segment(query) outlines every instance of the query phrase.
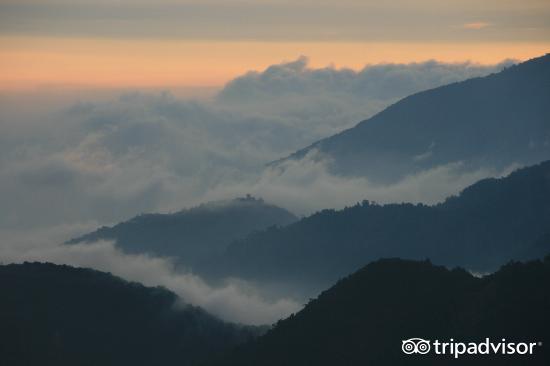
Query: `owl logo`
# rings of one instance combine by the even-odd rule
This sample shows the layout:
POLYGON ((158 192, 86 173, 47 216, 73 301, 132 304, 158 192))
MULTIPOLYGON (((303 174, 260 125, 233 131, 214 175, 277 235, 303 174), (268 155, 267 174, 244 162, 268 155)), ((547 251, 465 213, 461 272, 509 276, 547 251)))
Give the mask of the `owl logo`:
POLYGON ((406 354, 427 354, 430 350, 430 341, 419 338, 411 338, 406 340, 402 340, 402 351, 406 354))

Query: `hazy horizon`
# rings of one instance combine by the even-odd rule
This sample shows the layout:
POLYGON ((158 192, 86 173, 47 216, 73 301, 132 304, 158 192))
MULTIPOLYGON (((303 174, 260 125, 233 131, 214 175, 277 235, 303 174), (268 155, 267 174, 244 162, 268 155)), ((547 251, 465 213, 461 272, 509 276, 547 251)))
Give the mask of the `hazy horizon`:
POLYGON ((446 1, 422 0, 414 2, 401 0, 385 3, 374 1, 335 0, 309 1, 234 0, 230 1, 165 0, 152 2, 123 0, 115 2, 83 0, 75 1, 1 0, 0 5, 0 90, 32 89, 46 85, 75 85, 104 88, 121 87, 146 88, 166 88, 200 86, 218 87, 249 70, 260 71, 273 64, 291 61, 302 55, 308 56, 314 69, 329 66, 358 70, 367 64, 424 62, 430 60, 495 64, 507 58, 523 61, 547 52, 550 48, 549 3, 541 0, 515 1, 446 1))

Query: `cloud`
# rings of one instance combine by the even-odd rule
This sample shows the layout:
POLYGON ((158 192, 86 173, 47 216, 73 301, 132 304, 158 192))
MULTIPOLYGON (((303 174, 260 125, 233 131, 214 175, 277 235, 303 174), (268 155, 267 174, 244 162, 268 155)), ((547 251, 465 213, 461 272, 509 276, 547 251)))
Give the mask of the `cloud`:
POLYGON ((343 95, 349 98, 353 96, 364 101, 402 98, 414 92, 482 75, 501 70, 503 67, 511 65, 513 61, 508 60, 496 65, 486 66, 468 62, 460 63, 441 63, 433 60, 419 63, 366 65, 362 70, 338 69, 331 67, 316 69, 308 68, 308 58, 303 56, 294 61, 271 66, 261 72, 250 72, 229 82, 219 94, 218 99, 222 101, 256 102, 283 96, 293 97, 302 95, 313 96, 328 94, 334 96, 343 95))
POLYGON ((179 294, 185 301, 200 306, 225 319, 254 324, 271 322, 300 308, 296 301, 236 279, 229 279, 221 285, 210 285, 194 274, 177 271, 168 259, 119 253, 110 243, 66 247, 57 244, 102 225, 115 223, 143 212, 173 211, 215 199, 226 199, 249 193, 303 215, 325 208, 339 208, 367 199, 379 202, 436 202, 483 177, 502 174, 489 168, 465 172, 459 163, 436 167, 388 186, 374 184, 370 178, 344 178, 330 174, 327 169, 328 162, 313 152, 301 161, 285 161, 284 169, 266 168, 266 163, 286 155, 317 140, 347 128, 410 93, 498 70, 505 65, 445 64, 433 61, 407 65, 393 64, 368 66, 359 71, 331 68, 311 69, 304 57, 294 61, 271 66, 262 72, 251 72, 232 81, 211 101, 180 100, 166 92, 157 94, 129 93, 116 98, 106 97, 86 99, 69 107, 41 102, 37 96, 17 102, 14 98, 0 100, 0 261, 37 260, 91 267, 149 285, 163 285, 179 294))
POLYGON ((334 175, 329 172, 329 161, 318 156, 317 150, 312 150, 301 160, 286 160, 279 166, 266 169, 259 178, 246 184, 220 186, 211 191, 209 197, 213 199, 228 196, 248 193, 263 197, 269 201, 278 203, 299 214, 306 215, 324 208, 341 208, 352 205, 365 199, 383 204, 401 202, 435 204, 452 195, 458 194, 463 188, 485 178, 506 175, 518 167, 514 164, 502 170, 496 170, 489 167, 475 170, 466 170, 461 162, 445 164, 411 175, 393 184, 375 184, 366 177, 349 178, 334 175))
POLYGON ((482 29, 488 27, 492 25, 491 23, 483 22, 470 22, 472 23, 467 23, 463 24, 463 28, 473 30, 477 30, 482 29))
POLYGON ((497 65, 485 66, 467 62, 463 63, 444 63, 433 61, 405 64, 389 64, 367 65, 359 71, 329 67, 315 69, 308 67, 308 57, 302 56, 296 60, 274 65, 261 72, 250 72, 227 83, 217 96, 216 101, 219 106, 235 108, 260 115, 271 115, 292 124, 298 133, 319 136, 326 136, 334 134, 371 116, 400 99, 413 93, 474 77, 483 76, 510 66, 514 61, 506 60, 497 65))
MULTIPOLYGON (((318 182, 309 182, 298 168, 289 170, 299 178, 294 179, 288 174, 282 177, 263 169, 266 163, 284 156, 317 140, 350 127, 410 93, 498 70, 506 64, 483 66, 468 63, 446 64, 433 61, 423 63, 372 65, 358 71, 331 68, 311 69, 303 57, 293 61, 271 66, 262 72, 252 72, 232 80, 212 101, 179 100, 169 93, 152 94, 132 93, 99 101, 85 100, 70 107, 50 111, 36 99, 15 103, 11 99, 0 104, 0 203, 4 209, 0 213, 0 228, 49 226, 84 222, 113 223, 142 212, 177 210, 219 195, 224 187, 233 187, 232 191, 253 191, 280 204, 287 203, 282 194, 276 195, 260 186, 283 190, 282 184, 290 184, 293 190, 300 181, 322 187, 337 179, 322 173, 312 175, 318 182)), ((305 207, 295 207, 300 212, 308 212, 314 207, 340 205, 350 199, 345 192, 333 191, 330 200, 318 200, 318 206, 302 201, 305 207)), ((354 190, 356 199, 368 198, 369 191, 354 190)), ((395 199, 408 198, 400 194, 395 199)))
POLYGON ((253 285, 242 280, 230 279, 220 286, 210 286, 197 275, 177 271, 169 259, 140 255, 132 255, 124 254, 118 250, 109 242, 99 242, 91 244, 73 245, 59 245, 48 239, 58 236, 61 231, 73 230, 76 228, 61 227, 31 234, 19 235, 12 239, 3 236, 0 247, 0 263, 19 263, 25 261, 38 261, 92 268, 108 272, 125 279, 142 283, 148 286, 164 286, 179 295, 184 302, 200 306, 211 313, 227 321, 256 325, 270 324, 299 310, 302 306, 293 299, 287 298, 265 299, 253 285))

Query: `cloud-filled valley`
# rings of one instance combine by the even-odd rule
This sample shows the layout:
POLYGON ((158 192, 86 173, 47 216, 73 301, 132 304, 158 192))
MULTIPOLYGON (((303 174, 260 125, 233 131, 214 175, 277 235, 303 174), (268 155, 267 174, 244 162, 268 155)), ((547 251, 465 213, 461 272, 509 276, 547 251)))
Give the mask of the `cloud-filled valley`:
MULTIPOLYGON (((49 113, 31 114, 34 106, 25 104, 11 105, 4 102, 1 118, 1 177, 0 192, 5 209, 0 219, 0 227, 47 225, 59 223, 84 221, 113 222, 140 212, 177 209, 206 201, 210 190, 219 191, 225 187, 239 185, 246 191, 249 184, 252 189, 277 175, 268 171, 261 175, 266 163, 282 157, 315 141, 350 127, 410 93, 475 76, 483 75, 502 68, 504 64, 490 67, 467 64, 442 64, 435 62, 405 65, 375 65, 358 72, 344 69, 309 69, 305 58, 296 61, 272 66, 261 73, 253 72, 232 80, 212 101, 179 100, 168 93, 153 94, 131 93, 105 102, 83 101, 49 113), (42 214, 53 204, 58 208, 47 215, 42 214)), ((321 166, 311 163, 312 174, 319 174, 321 166)), ((397 201, 409 198, 396 196, 397 201)), ((310 212, 310 208, 298 211, 310 212)))
POLYGON ((323 158, 314 151, 301 161, 286 161, 283 169, 266 165, 314 142, 350 127, 412 93, 500 70, 511 62, 490 66, 471 64, 444 64, 432 60, 424 63, 372 65, 358 71, 330 68, 310 69, 304 57, 295 61, 274 65, 261 72, 250 72, 231 81, 211 100, 178 99, 169 93, 129 93, 107 100, 83 100, 73 105, 56 108, 40 105, 13 104, 1 99, 0 130, 0 219, 0 261, 45 260, 95 268, 150 285, 163 285, 173 290, 186 300, 226 319, 256 324, 273 321, 299 309, 299 302, 286 298, 265 300, 252 286, 234 280, 218 287, 210 285, 194 274, 176 272, 169 260, 141 255, 122 254, 107 242, 69 248, 58 243, 103 224, 111 224, 143 212, 170 212, 211 200, 226 199, 250 193, 303 216, 324 208, 340 208, 365 199, 380 202, 414 202, 435 203, 484 177, 501 175, 512 169, 498 170, 487 167, 468 172, 457 162, 432 168, 389 185, 376 184, 368 177, 341 177, 330 173, 323 158), (54 235, 46 234, 48 228, 60 228, 54 235))
POLYGON ((170 259, 137 254, 133 255, 123 253, 110 242, 99 242, 91 244, 61 245, 49 238, 47 232, 41 232, 41 238, 30 237, 4 238, 0 247, 0 257, 3 263, 21 263, 25 261, 49 262, 59 264, 67 264, 79 267, 86 267, 108 272, 131 281, 139 282, 149 286, 163 286, 173 291, 185 301, 177 306, 185 306, 186 303, 201 307, 224 320, 246 324, 269 324, 300 309, 302 304, 293 299, 284 297, 272 299, 261 293, 254 285, 242 280, 228 279, 222 284, 214 286, 209 284, 196 275, 176 268, 170 259))

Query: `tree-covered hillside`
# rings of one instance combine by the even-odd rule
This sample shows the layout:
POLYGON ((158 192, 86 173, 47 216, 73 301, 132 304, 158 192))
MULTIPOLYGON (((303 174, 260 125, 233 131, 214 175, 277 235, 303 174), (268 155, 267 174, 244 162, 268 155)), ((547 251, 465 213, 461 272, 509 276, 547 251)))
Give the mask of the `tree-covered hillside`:
POLYGON ((111 227, 104 227, 78 238, 72 239, 68 243, 93 242, 99 240, 114 240, 118 247, 129 253, 148 253, 156 255, 173 257, 187 266, 192 266, 195 262, 211 255, 220 253, 230 243, 235 240, 240 239, 253 232, 272 226, 277 226, 289 224, 297 220, 293 214, 282 208, 266 203, 262 200, 248 196, 227 201, 212 202, 171 214, 143 214, 111 227))
POLYGON ((374 116, 341 133, 321 140, 291 155, 288 159, 300 159, 313 150, 320 152, 320 157, 327 157, 333 173, 354 176, 367 176, 371 181, 392 182, 410 174, 454 162, 462 162, 465 170, 479 167, 502 168, 517 163, 526 165, 538 163, 550 157, 550 54, 508 68, 498 73, 451 84, 408 96, 374 116))
POLYGON ((550 227, 550 160, 538 165, 521 169, 504 178, 483 180, 465 189, 461 194, 435 206, 404 204, 377 205, 367 201, 339 211, 325 210, 282 228, 272 228, 252 234, 245 239, 234 242, 222 255, 215 257, 201 268, 204 274, 212 276, 239 276, 244 278, 307 284, 325 288, 340 278, 354 271, 371 261, 383 257, 396 257, 412 259, 430 259, 437 263, 450 266, 458 265, 481 272, 494 270, 509 260, 540 256, 550 245, 548 234, 550 227))
POLYGON ((109 274, 87 269, 76 268, 45 263, 25 263, 0 266, 0 364, 13 366, 22 365, 118 365, 194 365, 199 360, 256 336, 260 328, 243 327, 225 323, 202 310, 179 302, 175 294, 163 288, 152 288, 122 280, 109 274))
POLYGON ((280 322, 265 335, 234 350, 208 365, 223 366, 306 366, 421 365, 550 365, 550 285, 550 256, 543 261, 507 264, 494 274, 478 279, 462 269, 448 270, 425 261, 418 262, 395 259, 385 259, 370 264, 341 281, 312 301, 301 311, 280 322), (436 355, 433 350, 427 354, 405 355, 402 350, 402 340, 421 338, 431 341, 481 342, 488 338, 494 343, 499 341, 535 343, 532 355, 460 355, 457 361, 452 354, 436 355))

